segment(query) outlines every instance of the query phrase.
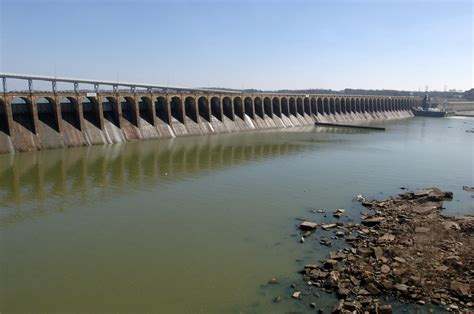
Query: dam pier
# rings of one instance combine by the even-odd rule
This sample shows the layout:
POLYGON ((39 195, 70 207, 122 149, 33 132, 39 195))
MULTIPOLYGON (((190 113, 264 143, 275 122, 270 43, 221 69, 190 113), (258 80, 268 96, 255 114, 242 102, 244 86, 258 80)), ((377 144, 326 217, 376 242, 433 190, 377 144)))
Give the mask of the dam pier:
POLYGON ((116 143, 157 138, 167 138, 190 135, 214 134, 275 128, 288 128, 296 126, 312 125, 316 122, 327 123, 337 123, 405 118, 413 116, 411 108, 419 105, 421 100, 415 97, 327 95, 288 93, 257 93, 234 90, 199 89, 132 83, 88 80, 11 74, 0 74, 3 84, 3 92, 0 96, 0 153, 116 143), (24 80, 28 82, 29 91, 7 91, 7 79, 24 80), (51 83, 52 91, 34 90, 32 84, 37 81, 51 83), (58 90, 57 83, 71 83, 72 90, 58 90), (91 89, 79 89, 79 84, 92 85, 91 89), (112 90, 101 90, 103 86, 112 87, 112 90))

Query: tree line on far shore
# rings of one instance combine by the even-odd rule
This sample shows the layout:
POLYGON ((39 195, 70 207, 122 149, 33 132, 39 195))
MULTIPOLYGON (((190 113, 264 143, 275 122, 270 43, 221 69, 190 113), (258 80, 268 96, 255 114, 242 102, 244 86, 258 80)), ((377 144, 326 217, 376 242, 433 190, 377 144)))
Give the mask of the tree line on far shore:
MULTIPOLYGON (((474 88, 464 92, 432 91, 427 92, 421 91, 384 90, 377 90, 355 89, 345 89, 340 91, 328 89, 313 89, 291 90, 287 89, 283 90, 272 91, 272 92, 285 93, 319 94, 344 95, 353 95, 386 96, 417 96, 422 97, 427 94, 431 97, 446 98, 452 98, 459 99, 474 100, 474 88)), ((245 92, 269 92, 255 89, 246 89, 245 92)))

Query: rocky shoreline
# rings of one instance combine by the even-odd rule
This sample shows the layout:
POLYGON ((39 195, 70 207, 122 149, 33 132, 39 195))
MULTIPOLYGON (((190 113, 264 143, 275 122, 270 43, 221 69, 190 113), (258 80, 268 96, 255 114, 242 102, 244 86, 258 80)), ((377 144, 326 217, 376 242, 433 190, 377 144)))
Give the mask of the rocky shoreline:
MULTIPOLYGON (((452 193, 442 191, 436 188, 430 188, 401 194, 398 197, 381 200, 369 200, 362 196, 356 197, 370 212, 362 216, 360 224, 338 222, 337 224, 318 224, 311 221, 303 221, 300 226, 302 234, 301 242, 319 227, 339 239, 345 239, 349 247, 330 252, 329 258, 319 263, 305 265, 302 273, 305 286, 307 290, 319 289, 336 294, 339 300, 333 309, 332 313, 392 313, 391 305, 383 302, 383 298, 393 298, 404 303, 415 303, 421 306, 427 304, 435 304, 454 312, 472 313, 474 305, 474 216, 450 217, 442 215, 443 200, 452 198, 452 193)), ((301 291, 295 290, 293 297, 299 299, 303 297, 301 291)), ((343 209, 334 212, 335 217, 341 217, 345 214, 343 209)), ((316 304, 310 303, 311 307, 317 308, 316 304)))

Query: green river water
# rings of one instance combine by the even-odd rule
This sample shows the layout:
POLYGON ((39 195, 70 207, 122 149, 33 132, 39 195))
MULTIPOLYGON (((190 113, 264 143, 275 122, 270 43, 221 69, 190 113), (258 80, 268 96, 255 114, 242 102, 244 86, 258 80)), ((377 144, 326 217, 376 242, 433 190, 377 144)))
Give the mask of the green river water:
MULTIPOLYGON (((0 155, 0 312, 144 312, 167 313, 280 313, 291 311, 310 311, 307 300, 292 300, 290 283, 302 281, 298 272, 304 264, 326 258, 329 248, 319 245, 320 230, 303 244, 298 242, 297 217, 306 217, 319 222, 333 221, 333 217, 310 213, 312 208, 322 208, 329 212, 342 207, 356 222, 363 208, 352 199, 359 193, 376 198, 399 194, 400 187, 415 188, 435 186, 454 192, 454 200, 445 204, 447 214, 474 214, 473 194, 462 190, 463 185, 474 185, 474 134, 464 132, 474 127, 474 118, 456 119, 414 118, 380 123, 388 129, 384 132, 311 127, 282 130, 171 139, 6 155, 0 155), (280 285, 266 285, 271 277, 279 278, 280 285), (282 302, 274 305, 272 298, 282 296, 282 302)), ((327 309, 332 306, 332 297, 323 292, 317 300, 318 306, 327 309)), ((344 239, 335 243, 336 247, 344 245, 344 239)))

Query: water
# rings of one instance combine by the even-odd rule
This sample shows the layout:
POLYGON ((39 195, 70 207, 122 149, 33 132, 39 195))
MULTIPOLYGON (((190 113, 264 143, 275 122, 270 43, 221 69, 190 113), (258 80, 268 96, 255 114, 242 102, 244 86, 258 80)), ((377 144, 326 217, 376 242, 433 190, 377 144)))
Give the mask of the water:
MULTIPOLYGON (((309 211, 313 208, 323 208, 330 212, 344 206, 347 215, 357 220, 363 208, 352 200, 359 192, 372 197, 396 195, 401 187, 413 188, 435 186, 454 192, 454 201, 446 203, 446 214, 474 214, 472 193, 462 191, 462 185, 474 185, 473 135, 464 131, 474 127, 474 119, 442 119, 417 118, 383 123, 387 128, 387 132, 372 132, 348 129, 302 128, 283 131, 254 132, 203 137, 193 137, 0 156, 0 312, 103 311, 181 313, 267 312, 308 311, 308 302, 291 300, 290 283, 302 280, 298 272, 305 263, 319 261, 327 256, 328 248, 319 245, 319 237, 325 233, 320 230, 304 244, 298 243, 296 226, 298 217, 307 217, 319 222, 334 220, 309 211), (282 284, 268 287, 267 280, 276 276, 282 284), (284 301, 273 305, 272 299, 279 294, 284 301)), ((331 306, 332 297, 323 293, 317 301, 319 307, 331 306)))

